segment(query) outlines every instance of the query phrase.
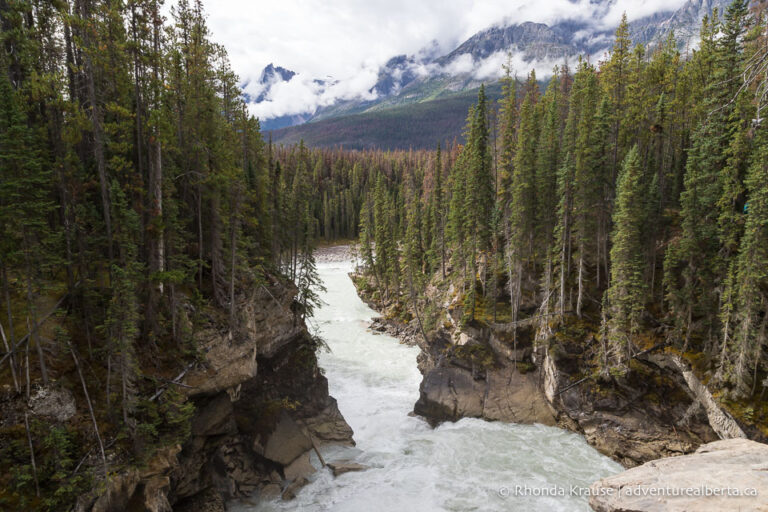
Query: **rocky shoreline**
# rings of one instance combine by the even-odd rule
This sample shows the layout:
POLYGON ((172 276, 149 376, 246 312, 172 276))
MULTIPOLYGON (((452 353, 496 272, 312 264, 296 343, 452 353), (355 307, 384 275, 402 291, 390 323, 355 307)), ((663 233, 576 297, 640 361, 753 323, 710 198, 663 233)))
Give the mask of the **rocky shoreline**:
POLYGON ((553 425, 581 434, 597 450, 628 468, 661 458, 692 453, 702 445, 721 439, 752 437, 762 441, 761 434, 743 430, 736 420, 718 406, 704 384, 699 381, 681 357, 661 350, 651 350, 635 358, 629 379, 602 379, 587 372, 595 339, 580 338, 578 330, 559 335, 549 347, 534 344, 532 326, 516 325, 515 342, 508 323, 458 328, 459 306, 455 303, 443 303, 449 322, 430 333, 427 341, 420 333, 415 320, 405 323, 393 317, 391 306, 373 298, 370 286, 360 286, 361 275, 353 275, 359 294, 367 304, 383 315, 372 322, 371 329, 398 337, 403 342, 421 347, 418 363, 423 378, 414 411, 433 425, 466 417, 473 417, 496 421, 553 425))

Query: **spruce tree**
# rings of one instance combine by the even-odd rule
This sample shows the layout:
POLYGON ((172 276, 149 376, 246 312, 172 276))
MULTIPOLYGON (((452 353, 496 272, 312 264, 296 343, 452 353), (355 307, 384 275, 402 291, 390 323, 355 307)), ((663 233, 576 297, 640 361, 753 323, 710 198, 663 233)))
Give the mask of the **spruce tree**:
POLYGON ((38 148, 39 141, 27 125, 18 99, 19 95, 12 87, 7 75, 2 73, 0 77, 0 232, 2 236, 0 257, 5 289, 5 300, 9 299, 8 267, 19 268, 24 299, 24 308, 31 339, 37 352, 39 369, 43 383, 47 386, 49 379, 48 370, 38 323, 38 298, 46 289, 44 273, 53 270, 60 261, 56 254, 57 236, 49 229, 48 218, 55 206, 49 195, 51 175, 38 148))
POLYGON ((609 317, 607 337, 607 358, 612 366, 626 368, 633 353, 633 339, 640 332, 642 315, 645 303, 645 284, 641 234, 644 221, 643 199, 644 195, 642 171, 637 146, 634 146, 627 155, 618 181, 616 205, 613 217, 614 229, 611 237, 612 243, 611 254, 611 284, 607 292, 607 313, 609 317))
POLYGON ((516 323, 521 301, 523 276, 526 270, 530 273, 534 272, 529 263, 534 260, 534 225, 536 212, 535 177, 536 172, 537 122, 534 103, 537 97, 535 90, 530 90, 526 95, 520 111, 520 123, 517 135, 517 148, 515 153, 514 168, 511 184, 511 196, 508 208, 508 231, 507 254, 512 321, 516 323))
POLYGON ((721 315, 724 325, 724 332, 718 365, 717 380, 724 381, 733 387, 735 397, 748 397, 754 393, 758 384, 758 375, 765 370, 765 354, 768 347, 768 331, 766 323, 768 318, 768 297, 765 292, 768 281, 768 186, 768 142, 764 128, 760 126, 757 138, 757 148, 745 180, 748 196, 742 215, 746 216, 744 231, 738 255, 731 271, 731 275, 721 308, 721 315))
MULTIPOLYGON (((721 225, 730 230, 733 224, 726 219, 732 216, 734 191, 739 185, 732 182, 732 173, 726 172, 731 141, 738 145, 739 138, 733 139, 742 123, 734 114, 735 103, 743 56, 741 50, 744 18, 746 14, 745 2, 738 0, 728 8, 721 38, 717 40, 714 75, 706 88, 704 102, 711 111, 698 127, 693 135, 684 178, 684 189, 680 196, 681 210, 681 235, 670 245, 665 258, 665 279, 670 312, 674 317, 679 336, 683 337, 683 348, 687 349, 693 335, 704 332, 709 339, 718 330, 717 319, 711 312, 717 310, 730 256, 721 243, 721 225)), ((733 252, 733 234, 728 234, 729 244, 733 252)))
POLYGON ((626 109, 625 99, 631 52, 631 41, 629 35, 629 26, 626 13, 623 13, 620 23, 615 33, 614 43, 611 50, 609 59, 603 67, 604 79, 602 83, 611 100, 613 110, 611 163, 612 167, 612 175, 615 182, 621 157, 622 121, 626 109))
POLYGON ((438 144, 435 159, 434 174, 435 178, 434 183, 434 189, 432 193, 432 204, 431 208, 433 231, 431 250, 436 264, 439 262, 442 277, 446 278, 446 236, 445 232, 446 226, 445 214, 446 215, 445 195, 443 180, 443 168, 440 143, 438 144))

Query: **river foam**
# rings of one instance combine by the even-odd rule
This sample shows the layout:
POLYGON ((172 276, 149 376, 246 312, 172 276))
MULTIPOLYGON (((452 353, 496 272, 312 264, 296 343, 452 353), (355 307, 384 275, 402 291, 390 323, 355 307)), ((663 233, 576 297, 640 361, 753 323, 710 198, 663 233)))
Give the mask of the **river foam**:
MULTIPOLYGON (((370 467, 367 471, 343 474, 335 479, 327 469, 320 469, 292 502, 267 501, 256 506, 241 504, 231 508, 239 512, 260 512, 289 510, 357 512, 506 511, 590 511, 584 494, 591 483, 605 476, 622 471, 621 466, 600 454, 578 435, 553 427, 496 423, 473 419, 443 424, 433 430, 421 418, 409 416, 418 397, 421 378, 416 366, 417 348, 400 344, 392 337, 372 332, 366 328, 375 313, 359 299, 348 274, 353 268, 350 262, 324 262, 317 266, 327 289, 322 295, 325 305, 317 310, 312 322, 332 350, 319 354, 319 362, 329 380, 330 394, 337 399, 341 412, 354 430, 357 448, 323 447, 325 460, 350 459, 370 467)), ((313 458, 313 464, 319 468, 319 462, 313 458)))

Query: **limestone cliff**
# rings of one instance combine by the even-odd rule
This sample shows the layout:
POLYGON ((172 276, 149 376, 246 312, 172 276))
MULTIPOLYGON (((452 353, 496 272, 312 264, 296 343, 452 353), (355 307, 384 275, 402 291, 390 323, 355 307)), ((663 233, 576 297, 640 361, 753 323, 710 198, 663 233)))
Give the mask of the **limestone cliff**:
POLYGON ((730 415, 719 406, 707 389, 681 357, 660 347, 638 354, 632 362, 630 372, 624 376, 602 375, 597 370, 596 359, 601 351, 592 327, 575 320, 561 327, 546 341, 535 341, 535 326, 524 320, 516 324, 487 322, 460 325, 461 306, 455 293, 432 285, 425 291, 431 303, 439 305, 438 320, 425 336, 418 327, 418 319, 401 305, 379 300, 373 285, 361 276, 354 276, 361 296, 385 317, 375 320, 372 328, 400 337, 402 341, 420 346, 419 368, 424 376, 414 411, 433 424, 470 417, 513 422, 555 425, 581 434, 598 450, 629 468, 660 457, 690 453, 703 444, 720 439, 740 437, 760 437, 758 432, 748 435, 730 415))
POLYGON ((235 331, 211 319, 207 328, 196 332, 196 342, 203 357, 178 379, 178 385, 196 408, 191 424, 191 436, 183 445, 164 448, 154 455, 145 467, 123 471, 110 479, 103 493, 80 497, 77 510, 99 512, 129 510, 144 510, 153 512, 222 510, 227 499, 238 497, 290 497, 307 475, 315 471, 310 462, 310 452, 325 443, 353 444, 352 431, 338 410, 335 399, 328 395, 328 384, 317 364, 315 342, 302 322, 297 322, 290 310, 296 290, 275 282, 270 288, 260 287, 241 299, 235 331))

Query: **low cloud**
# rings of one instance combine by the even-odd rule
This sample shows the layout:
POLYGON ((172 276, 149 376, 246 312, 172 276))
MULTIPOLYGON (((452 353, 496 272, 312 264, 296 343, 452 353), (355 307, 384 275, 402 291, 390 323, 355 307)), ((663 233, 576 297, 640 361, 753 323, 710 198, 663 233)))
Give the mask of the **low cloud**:
MULTIPOLYGON (((332 105, 340 101, 357 99, 368 100, 376 99, 376 94, 370 91, 377 80, 378 70, 370 67, 362 67, 360 71, 347 80, 333 81, 321 81, 299 73, 286 82, 274 82, 268 89, 264 101, 257 103, 249 103, 249 110, 251 114, 262 119, 269 119, 282 116, 315 113, 318 108, 332 105)), ((246 92, 250 95, 251 91, 246 88, 246 92)), ((254 90, 261 88, 257 86, 254 90)))
MULTIPOLYGON (((267 89, 257 84, 262 70, 270 61, 298 73, 289 83, 272 84, 263 103, 249 106, 252 112, 264 119, 278 116, 310 112, 339 100, 361 98, 371 99, 371 89, 376 82, 379 69, 394 55, 418 55, 423 48, 432 56, 446 54, 475 33, 491 26, 529 21, 553 24, 567 19, 582 22, 599 31, 615 27, 624 11, 631 21, 658 11, 669 11, 679 8, 686 0, 515 0, 381 0, 298 0, 260 3, 255 10, 252 0, 207 0, 208 25, 215 39, 227 48, 235 71, 239 74, 248 94, 254 99, 267 89), (323 86, 315 82, 316 78, 331 82, 323 86)), ((491 78, 499 56, 492 56, 482 62, 462 60, 452 63, 457 73, 468 68, 476 77, 491 78)), ((408 69, 421 77, 439 71, 433 64, 416 63, 408 69)), ((167 15, 176 0, 170 0, 164 6, 167 15)), ((549 63, 540 63, 541 67, 550 68, 549 63)))
POLYGON ((452 60, 443 70, 448 74, 453 75, 464 74, 472 72, 475 67, 476 63, 471 54, 463 54, 452 60))
MULTIPOLYGON (((464 54, 460 58, 470 57, 471 66, 466 73, 472 76, 472 78, 478 81, 490 81, 499 79, 505 74, 504 66, 509 66, 512 74, 521 77, 527 76, 530 71, 536 71, 536 76, 540 79, 552 76, 553 71, 556 66, 563 64, 567 60, 561 59, 535 59, 531 60, 521 53, 509 53, 505 51, 499 51, 481 60, 473 60, 469 54, 464 54)), ((446 70, 450 69, 449 65, 446 70)))

